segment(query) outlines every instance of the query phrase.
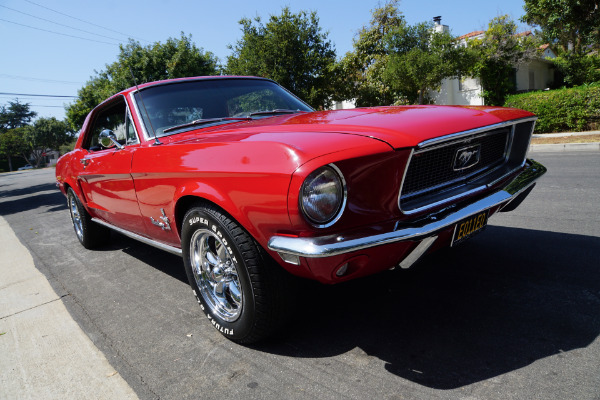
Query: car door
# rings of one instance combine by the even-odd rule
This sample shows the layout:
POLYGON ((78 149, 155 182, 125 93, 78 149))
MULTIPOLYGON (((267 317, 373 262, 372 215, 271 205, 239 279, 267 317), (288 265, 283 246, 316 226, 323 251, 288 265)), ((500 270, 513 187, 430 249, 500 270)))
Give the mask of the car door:
POLYGON ((80 159, 78 175, 79 183, 88 206, 96 216, 117 227, 140 234, 146 234, 135 192, 131 169, 133 154, 139 147, 139 139, 129 111, 124 98, 121 96, 96 110, 92 118, 91 123, 85 134, 82 146, 88 153, 80 159), (122 149, 115 145, 103 146, 100 139, 100 132, 107 129, 113 132, 122 149))

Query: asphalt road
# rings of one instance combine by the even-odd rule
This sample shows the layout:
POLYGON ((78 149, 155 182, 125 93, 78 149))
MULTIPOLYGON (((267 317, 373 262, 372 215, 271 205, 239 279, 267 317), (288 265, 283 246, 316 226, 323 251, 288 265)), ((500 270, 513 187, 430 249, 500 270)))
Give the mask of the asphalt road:
POLYGON ((226 340, 209 325, 190 292, 180 258, 113 233, 111 244, 101 250, 87 251, 78 243, 71 226, 64 196, 55 189, 52 169, 0 174, 0 212, 33 256, 36 266, 48 279, 77 323, 142 399, 177 399, 196 398, 293 399, 297 398, 462 399, 600 399, 600 152, 533 153, 550 170, 518 210, 493 217, 486 231, 457 248, 432 255, 409 271, 393 271, 338 286, 303 285, 294 321, 282 337, 260 346, 243 347, 226 340))

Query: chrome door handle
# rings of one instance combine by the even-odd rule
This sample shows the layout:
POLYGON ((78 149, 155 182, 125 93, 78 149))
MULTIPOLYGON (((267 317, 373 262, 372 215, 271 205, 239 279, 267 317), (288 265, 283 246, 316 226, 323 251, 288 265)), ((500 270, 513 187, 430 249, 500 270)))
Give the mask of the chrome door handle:
POLYGON ((88 160, 90 159, 83 158, 81 160, 80 158, 80 163, 83 164, 84 168, 88 165, 90 161, 88 160))

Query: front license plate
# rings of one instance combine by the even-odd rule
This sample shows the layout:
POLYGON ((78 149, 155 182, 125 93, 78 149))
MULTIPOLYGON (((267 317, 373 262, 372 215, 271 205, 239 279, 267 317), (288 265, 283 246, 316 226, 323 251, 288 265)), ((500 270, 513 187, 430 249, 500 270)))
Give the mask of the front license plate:
POLYGON ((489 210, 484 211, 467 218, 464 220, 456 224, 452 241, 452 246, 462 242, 470 238, 484 229, 487 224, 489 210))

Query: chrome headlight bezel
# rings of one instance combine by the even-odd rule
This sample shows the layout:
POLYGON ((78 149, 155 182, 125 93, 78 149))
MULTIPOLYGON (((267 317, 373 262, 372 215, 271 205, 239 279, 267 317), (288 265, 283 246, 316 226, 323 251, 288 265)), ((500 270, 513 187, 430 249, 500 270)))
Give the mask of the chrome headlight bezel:
MULTIPOLYGON (((331 226, 337 222, 341 217, 345 208, 347 200, 347 191, 346 182, 342 173, 337 166, 333 164, 329 164, 316 169, 306 177, 300 189, 299 200, 299 206, 305 219, 313 226, 319 228, 326 228, 331 226), (335 207, 332 207, 333 211, 320 218, 316 217, 312 210, 318 207, 308 207, 310 199, 306 195, 310 190, 310 186, 315 184, 316 180, 324 174, 329 175, 329 181, 335 184, 337 194, 337 198, 335 202, 335 207)), ((324 186, 324 183, 319 184, 324 186)))

